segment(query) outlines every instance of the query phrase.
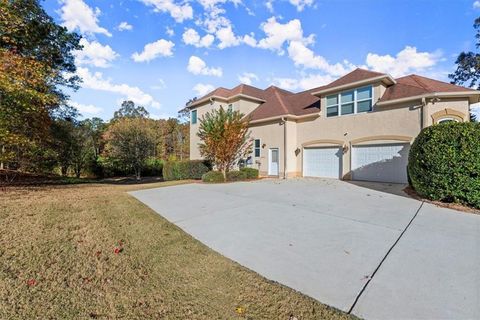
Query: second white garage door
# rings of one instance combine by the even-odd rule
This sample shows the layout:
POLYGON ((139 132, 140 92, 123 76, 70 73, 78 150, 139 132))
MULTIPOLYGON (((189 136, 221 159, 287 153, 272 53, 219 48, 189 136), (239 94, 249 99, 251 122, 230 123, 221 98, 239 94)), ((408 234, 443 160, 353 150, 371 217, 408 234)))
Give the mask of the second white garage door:
POLYGON ((353 146, 352 151, 352 178, 355 180, 360 180, 384 182, 403 183, 407 183, 407 172, 408 156, 410 148, 410 144, 406 143, 398 143, 394 144, 365 145, 357 146, 353 146))
POLYGON ((340 178, 341 174, 341 160, 342 152, 341 148, 337 147, 327 147, 323 148, 305 148, 303 155, 303 176, 308 177, 315 177, 340 178))

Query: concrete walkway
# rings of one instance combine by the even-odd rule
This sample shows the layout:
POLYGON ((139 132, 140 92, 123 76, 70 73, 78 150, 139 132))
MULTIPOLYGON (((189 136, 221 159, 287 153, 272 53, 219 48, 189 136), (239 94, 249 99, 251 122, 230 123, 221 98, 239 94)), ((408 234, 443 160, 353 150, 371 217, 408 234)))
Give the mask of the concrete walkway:
POLYGON ((215 185, 193 184, 133 192, 135 197, 200 241, 227 257, 260 274, 304 293, 324 303, 366 319, 480 319, 480 216, 436 207, 430 204, 336 180, 300 179, 296 180, 265 180, 256 182, 215 185))

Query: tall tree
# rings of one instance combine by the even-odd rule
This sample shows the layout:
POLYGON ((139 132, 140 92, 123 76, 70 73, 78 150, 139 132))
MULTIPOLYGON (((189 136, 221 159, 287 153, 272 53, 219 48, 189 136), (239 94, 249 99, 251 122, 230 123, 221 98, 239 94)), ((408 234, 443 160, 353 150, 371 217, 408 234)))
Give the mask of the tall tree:
POLYGON ((114 112, 114 116, 113 120, 119 119, 122 118, 147 118, 149 115, 148 111, 143 107, 141 106, 136 106, 134 102, 132 101, 124 101, 121 105, 120 109, 114 112))
POLYGON ((222 107, 219 109, 215 109, 205 114, 200 120, 199 130, 197 134, 201 141, 199 148, 200 154, 205 158, 212 161, 217 169, 223 173, 225 181, 227 173, 240 159, 244 158, 250 153, 252 144, 248 131, 249 121, 238 111, 227 111, 222 107))
POLYGON ((0 153, 0 163, 9 163, 16 168, 37 163, 33 158, 28 158, 34 151, 42 148, 50 139, 50 128, 53 118, 64 114, 65 103, 68 97, 62 90, 66 87, 73 89, 78 88, 79 78, 74 76, 75 68, 73 52, 82 48, 79 44, 80 36, 74 33, 69 33, 66 28, 58 25, 44 11, 37 0, 0 0, 0 153))
MULTIPOLYGON (((480 90, 480 54, 477 49, 480 49, 480 18, 476 18, 473 26, 476 31, 475 37, 476 39, 476 44, 475 46, 477 50, 476 52, 468 51, 470 52, 461 52, 457 58, 456 62, 457 68, 454 73, 450 74, 448 78, 452 79, 452 83, 460 85, 466 85, 471 88, 473 87, 480 90)), ((476 122, 476 115, 471 112, 471 120, 476 122)))
POLYGON ((107 156, 115 158, 122 161, 125 164, 133 169, 137 180, 140 180, 141 172, 145 165, 147 158, 151 156, 154 143, 154 140, 151 128, 149 125, 149 119, 141 118, 127 118, 121 118, 111 124, 106 132, 104 136, 107 143, 105 151, 107 156))

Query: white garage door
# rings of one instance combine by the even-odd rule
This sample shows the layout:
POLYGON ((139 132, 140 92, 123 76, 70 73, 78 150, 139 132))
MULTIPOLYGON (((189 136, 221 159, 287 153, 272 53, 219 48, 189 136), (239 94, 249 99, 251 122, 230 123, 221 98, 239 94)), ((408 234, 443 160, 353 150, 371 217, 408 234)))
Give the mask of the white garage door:
POLYGON ((341 172, 341 160, 342 152, 341 148, 337 147, 327 147, 323 148, 305 148, 303 155, 303 176, 308 177, 317 177, 340 178, 341 172))
POLYGON ((371 145, 353 146, 352 151, 352 178, 355 180, 360 180, 384 182, 403 183, 407 183, 407 170, 408 156, 410 148, 410 144, 406 143, 400 143, 396 144, 387 144, 371 145))

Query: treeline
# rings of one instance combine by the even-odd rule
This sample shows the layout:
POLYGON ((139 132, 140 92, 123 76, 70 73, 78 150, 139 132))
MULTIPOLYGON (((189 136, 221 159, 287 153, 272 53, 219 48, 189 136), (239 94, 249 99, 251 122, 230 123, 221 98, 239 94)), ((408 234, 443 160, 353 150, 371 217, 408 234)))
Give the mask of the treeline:
POLYGON ((0 169, 39 173, 53 173, 78 176, 86 175, 99 177, 117 175, 136 174, 138 178, 142 171, 153 174, 160 174, 162 161, 169 159, 182 159, 188 157, 188 124, 182 123, 177 119, 159 120, 149 119, 147 110, 126 100, 108 123, 98 118, 80 120, 79 112, 68 104, 69 98, 65 91, 78 89, 82 80, 76 75, 74 52, 82 49, 79 35, 68 31, 65 27, 56 24, 51 17, 47 15, 37 0, 0 0, 0 169))

